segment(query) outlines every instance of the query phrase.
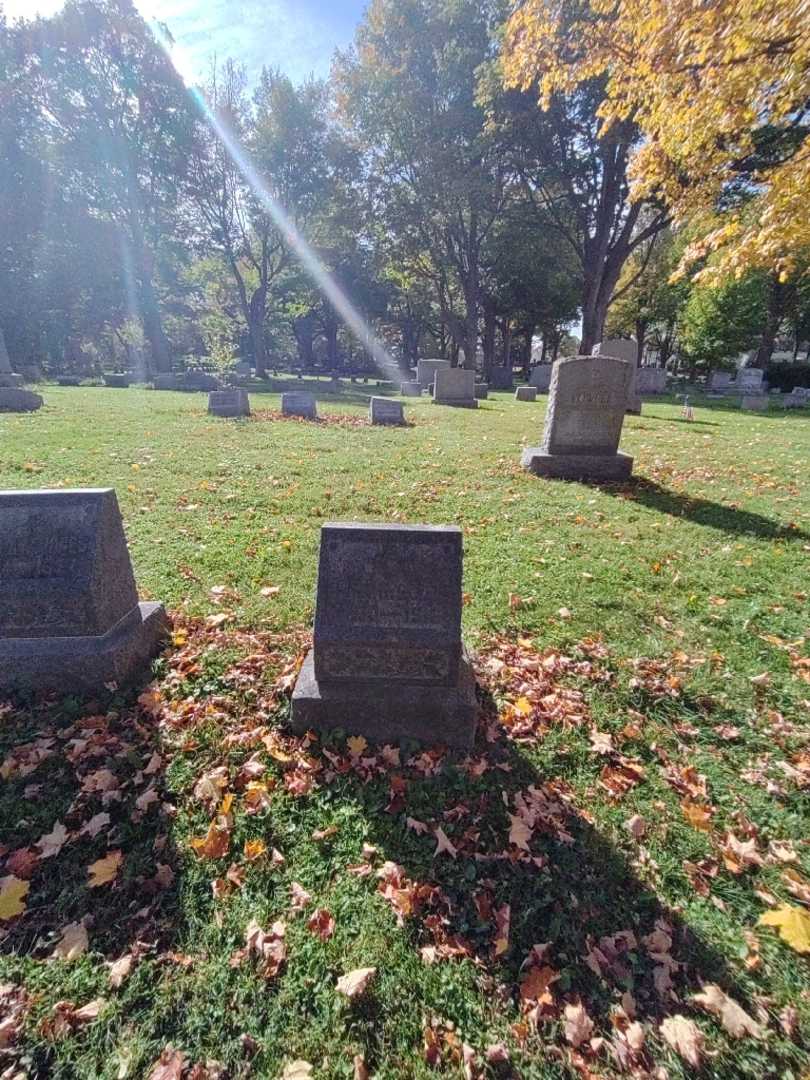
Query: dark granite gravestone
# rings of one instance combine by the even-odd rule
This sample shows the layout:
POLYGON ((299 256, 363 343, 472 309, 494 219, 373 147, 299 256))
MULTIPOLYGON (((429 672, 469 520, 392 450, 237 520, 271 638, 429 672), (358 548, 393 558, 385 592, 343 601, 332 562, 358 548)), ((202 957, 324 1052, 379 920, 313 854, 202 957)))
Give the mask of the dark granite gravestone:
POLYGON ((474 386, 474 395, 476 399, 481 400, 488 399, 489 387, 489 383, 480 382, 476 382, 474 386))
POLYGON ((422 387, 418 381, 409 381, 401 384, 401 388, 400 388, 402 396, 415 397, 420 397, 422 393, 422 387))
POLYGON ((175 375, 171 374, 159 374, 154 377, 153 384, 153 388, 160 391, 175 390, 181 389, 180 385, 175 375))
POLYGON ((425 359, 417 361, 417 380, 423 390, 431 390, 434 383, 436 372, 439 370, 445 370, 450 368, 450 361, 445 359, 425 359))
POLYGON ((618 450, 633 368, 625 361, 609 357, 577 357, 557 361, 554 366, 542 446, 524 450, 521 460, 523 467, 541 476, 571 479, 619 480, 629 478, 634 460, 618 450))
POLYGON ((198 369, 194 369, 185 372, 182 378, 182 389, 193 391, 216 391, 222 389, 222 385, 219 379, 207 372, 198 369))
POLYGON ((631 371, 628 389, 627 412, 636 415, 642 415, 642 403, 636 382, 637 378, 637 361, 638 349, 637 342, 632 339, 613 338, 604 340, 593 348, 593 355, 623 360, 629 364, 631 371))
POLYGON ((81 379, 76 376, 59 376, 57 379, 57 384, 62 387, 79 387, 81 384, 81 379))
MULTIPOLYGON (((25 380, 22 375, 13 371, 8 353, 6 347, 2 329, 0 329, 0 388, 21 388, 25 380)), ((15 409, 9 409, 5 411, 22 411, 15 409)))
POLYGON ((241 389, 232 389, 230 390, 213 391, 209 393, 208 404, 208 412, 213 415, 226 418, 246 417, 251 415, 248 393, 241 389))
POLYGON ((372 425, 401 425, 405 423, 404 411, 402 402, 382 397, 371 396, 369 406, 369 419, 372 425))
POLYGON ((474 741, 478 710, 473 672, 461 642, 462 576, 462 533, 458 527, 383 525, 328 523, 322 528, 315 616, 314 647, 305 660, 292 698, 292 723, 295 730, 338 728, 383 742, 411 739, 469 749, 474 741))
POLYGON ((104 380, 105 386, 112 388, 129 388, 130 384, 130 376, 124 373, 110 373, 104 375, 104 380))
POLYGON ((282 394, 281 403, 282 414, 286 416, 297 416, 309 419, 317 419, 317 410, 315 396, 309 391, 291 391, 282 394))
MULTIPOLYGON (((9 412, 33 412, 41 408, 43 404, 43 398, 39 395, 25 389, 8 387, 9 388, 0 387, 0 413, 9 412)), ((0 574, 3 570, 0 566, 0 574)))
POLYGON ((515 400, 519 402, 535 402, 537 398, 537 388, 534 386, 519 386, 515 392, 515 400))
POLYGON ((499 391, 505 391, 514 389, 514 381, 512 368, 502 367, 493 367, 490 372, 489 377, 489 385, 492 390, 499 391))
POLYGON ((547 393, 549 389, 552 371, 552 365, 544 363, 536 366, 532 369, 529 380, 529 384, 534 387, 540 392, 547 393))
POLYGON ((55 491, 0 491, 0 690, 27 689, 66 692, 99 692, 108 683, 122 684, 144 667, 158 649, 167 627, 165 611, 161 604, 139 602, 115 492, 111 488, 55 491))

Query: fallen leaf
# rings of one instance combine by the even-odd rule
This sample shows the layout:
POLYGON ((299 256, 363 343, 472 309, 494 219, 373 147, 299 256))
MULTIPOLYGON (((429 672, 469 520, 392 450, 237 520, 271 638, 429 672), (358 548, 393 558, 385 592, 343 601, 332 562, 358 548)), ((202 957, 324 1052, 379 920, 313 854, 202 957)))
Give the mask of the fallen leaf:
POLYGON ((700 1067, 703 1054, 704 1038, 702 1033, 693 1021, 680 1014, 665 1019, 660 1026, 660 1033, 669 1046, 682 1058, 695 1069, 700 1067))
POLYGON ((365 751, 368 747, 368 741, 362 736, 353 736, 347 739, 347 747, 352 758, 359 758, 365 751))
POLYGON ((362 995, 366 990, 370 982, 376 973, 376 967, 356 969, 342 976, 337 980, 336 987, 337 991, 352 1000, 362 995))
POLYGON ((635 839, 640 839, 644 836, 647 827, 644 818, 639 815, 634 815, 625 822, 625 827, 630 834, 635 839))
POLYGON ((88 868, 88 884, 90 888, 100 887, 113 881, 117 875, 123 860, 123 854, 119 848, 108 852, 104 857, 91 864, 88 868))
POLYGON ((306 906, 312 902, 312 897, 299 883, 293 882, 291 886, 292 901, 291 905, 292 911, 302 911, 306 906))
POLYGON ((434 858, 440 854, 446 853, 455 859, 457 854, 457 850, 444 832, 442 828, 437 826, 434 832, 437 842, 437 846, 434 852, 434 858))
POLYGON ((334 918, 328 910, 319 908, 315 910, 307 922, 307 926, 309 930, 323 941, 327 940, 333 935, 335 928, 335 922, 334 918))
POLYGON ((281 1080, 310 1080, 313 1074, 313 1067, 309 1062, 299 1059, 290 1063, 285 1067, 281 1076, 281 1080))
POLYGON ((520 816, 509 814, 510 822, 509 843, 524 851, 530 852, 529 841, 532 835, 532 830, 520 816))
POLYGON ((87 821, 80 831, 79 835, 86 835, 95 838, 101 830, 107 827, 110 823, 110 815, 104 811, 95 815, 87 821))
POLYGON ((353 1064, 353 1080, 369 1080, 370 1074, 366 1065, 364 1056, 361 1054, 354 1055, 353 1064))
POLYGON ((575 1049, 591 1038, 594 1029, 594 1025, 583 1005, 579 1003, 566 1005, 564 1012, 564 1034, 566 1039, 575 1049))
POLYGON ((119 988, 131 972, 134 962, 134 956, 131 954, 126 954, 110 964, 110 972, 109 979, 110 985, 114 988, 119 988))
POLYGON ((51 955, 52 957, 71 961, 87 950, 89 942, 86 928, 82 922, 75 922, 65 926, 62 930, 60 940, 56 945, 51 955))
POLYGON ((254 839, 245 842, 243 850, 245 858, 249 862, 254 862, 260 858, 265 854, 267 849, 264 841, 260 839, 254 839))
POLYGON ((60 822, 56 822, 51 833, 44 835, 36 842, 41 851, 41 858, 48 858, 57 855, 70 836, 65 826, 60 822))
POLYGON ((186 1055, 168 1045, 163 1051, 148 1076, 148 1080, 180 1080, 187 1062, 186 1055))
POLYGON ((726 1031, 736 1039, 748 1035, 758 1038, 762 1035, 762 1027, 742 1009, 740 1005, 722 991, 720 987, 714 984, 703 985, 702 993, 693 995, 693 1000, 713 1015, 719 1018, 726 1031))
POLYGON ((703 805, 688 799, 682 801, 681 806, 684 816, 691 826, 697 830, 707 832, 711 831, 711 823, 712 813, 710 809, 703 805))
POLYGON ((0 920, 8 920, 16 917, 24 912, 26 906, 25 899, 30 888, 30 882, 17 878, 13 874, 0 879, 0 920))
POLYGON ((781 938, 795 951, 803 954, 810 953, 810 913, 803 909, 792 905, 782 904, 775 910, 767 912, 760 917, 758 924, 777 928, 781 938))

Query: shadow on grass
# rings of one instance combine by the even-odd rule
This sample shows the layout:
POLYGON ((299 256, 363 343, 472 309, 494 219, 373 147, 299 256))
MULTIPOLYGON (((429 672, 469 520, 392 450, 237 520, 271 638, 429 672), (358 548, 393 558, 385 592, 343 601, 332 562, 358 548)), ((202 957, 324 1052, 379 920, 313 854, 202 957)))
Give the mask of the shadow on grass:
POLYGON ((758 514, 701 498, 672 491, 645 477, 637 477, 621 487, 608 485, 604 487, 605 491, 633 501, 655 511, 728 533, 788 542, 795 541, 807 541, 810 536, 800 529, 792 528, 758 514))

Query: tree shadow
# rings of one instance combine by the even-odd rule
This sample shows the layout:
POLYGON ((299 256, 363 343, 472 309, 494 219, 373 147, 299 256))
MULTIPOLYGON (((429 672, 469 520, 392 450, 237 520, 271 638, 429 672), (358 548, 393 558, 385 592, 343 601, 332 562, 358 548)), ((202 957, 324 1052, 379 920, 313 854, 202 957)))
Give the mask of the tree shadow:
POLYGON ((800 529, 787 526, 756 513, 739 509, 709 500, 672 491, 647 478, 638 476, 621 486, 604 486, 605 491, 636 502, 660 513, 686 520, 698 525, 737 535, 745 535, 787 542, 809 540, 810 535, 800 529))
POLYGON ((657 416, 650 414, 642 414, 640 420, 650 420, 687 425, 710 426, 721 426, 718 422, 702 420, 693 420, 689 421, 682 417, 667 417, 657 416))
MULTIPOLYGON (((436 775, 419 777, 411 767, 393 771, 388 791, 349 772, 340 779, 339 797, 358 803, 383 866, 378 872, 383 898, 388 881, 394 912, 399 896, 407 896, 403 909, 406 934, 427 963, 452 963, 462 957, 474 962, 493 991, 526 1011, 538 1008, 537 1019, 556 1018, 563 1003, 581 996, 592 1018, 609 1031, 612 1011, 629 1000, 638 1019, 656 1019, 683 1010, 686 995, 711 981, 745 1004, 749 995, 720 953, 669 906, 642 875, 645 863, 651 880, 660 872, 640 846, 633 862, 594 823, 591 815, 562 776, 541 772, 510 739, 501 738, 492 746, 480 734, 471 756, 448 755, 436 775), (536 823, 524 849, 510 842, 511 815, 521 814, 521 805, 530 807, 536 823), (551 968, 547 1012, 528 982, 545 967, 551 968), (455 853, 435 853, 438 828, 451 840, 455 853)), ((485 729, 497 713, 493 698, 479 686, 485 729)), ((409 760, 428 762, 440 752, 417 750, 409 760)))

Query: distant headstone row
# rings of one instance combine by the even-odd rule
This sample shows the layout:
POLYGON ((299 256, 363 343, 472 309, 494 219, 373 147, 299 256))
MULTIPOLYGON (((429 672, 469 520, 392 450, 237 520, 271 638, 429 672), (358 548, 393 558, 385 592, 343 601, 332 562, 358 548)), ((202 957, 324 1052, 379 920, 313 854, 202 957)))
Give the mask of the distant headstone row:
POLYGON ((0 412, 34 412, 43 406, 43 400, 41 396, 23 388, 24 379, 22 375, 12 371, 11 365, 2 331, 0 329, 0 412))

